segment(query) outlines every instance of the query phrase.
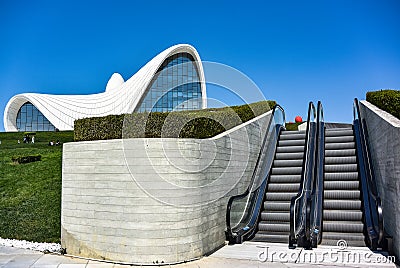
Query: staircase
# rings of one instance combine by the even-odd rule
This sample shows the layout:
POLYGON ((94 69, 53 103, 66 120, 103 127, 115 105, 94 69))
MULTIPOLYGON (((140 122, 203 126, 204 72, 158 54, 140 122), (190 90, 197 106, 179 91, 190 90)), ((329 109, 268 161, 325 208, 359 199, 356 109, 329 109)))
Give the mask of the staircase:
POLYGON ((325 130, 325 152, 324 175, 324 190, 323 213, 322 244, 327 245, 337 245, 337 240, 345 240, 348 246, 365 246, 363 215, 361 200, 360 184, 354 137, 354 133, 352 128, 334 128, 325 130))
POLYGON ((290 204, 291 198, 297 194, 300 184, 306 135, 305 131, 281 131, 277 148, 271 171, 271 174, 269 178, 263 207, 258 225, 257 232, 251 241, 265 242, 288 243, 289 239, 290 219, 290 204))

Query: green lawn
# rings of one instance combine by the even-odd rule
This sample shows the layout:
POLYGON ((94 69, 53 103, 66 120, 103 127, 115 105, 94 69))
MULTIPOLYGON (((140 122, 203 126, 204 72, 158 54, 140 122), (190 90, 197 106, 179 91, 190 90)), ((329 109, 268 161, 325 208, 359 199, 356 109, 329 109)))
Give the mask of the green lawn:
POLYGON ((48 146, 48 142, 52 140, 64 143, 73 141, 73 131, 68 132, 38 132, 35 140, 35 144, 22 144, 23 133, 0 133, 0 237, 4 238, 23 239, 38 242, 60 242, 61 185, 62 151, 62 146, 48 146), (24 164, 14 164, 11 159, 14 156, 18 156, 39 155, 43 156, 40 162, 24 164), (19 138, 21 144, 16 143, 19 138))

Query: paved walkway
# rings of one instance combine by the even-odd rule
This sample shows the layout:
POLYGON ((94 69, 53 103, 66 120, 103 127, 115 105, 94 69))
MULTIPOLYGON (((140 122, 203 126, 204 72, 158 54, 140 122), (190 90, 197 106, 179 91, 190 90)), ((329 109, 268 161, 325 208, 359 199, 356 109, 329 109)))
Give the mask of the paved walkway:
MULTIPOLYGON (((216 267, 220 268, 231 267, 239 268, 250 267, 270 267, 274 268, 297 267, 391 267, 397 268, 394 263, 385 263, 386 257, 379 253, 373 253, 367 248, 355 248, 341 249, 329 247, 320 247, 311 251, 306 251, 301 249, 289 250, 286 244, 266 244, 246 242, 240 245, 226 246, 216 252, 210 256, 189 263, 170 266, 163 266, 178 268, 186 267, 191 268, 216 267)), ((0 246, 0 267, 7 267, 30 268, 38 267, 43 268, 121 268, 132 267, 129 265, 125 265, 101 262, 50 254, 45 254, 34 251, 0 246)))

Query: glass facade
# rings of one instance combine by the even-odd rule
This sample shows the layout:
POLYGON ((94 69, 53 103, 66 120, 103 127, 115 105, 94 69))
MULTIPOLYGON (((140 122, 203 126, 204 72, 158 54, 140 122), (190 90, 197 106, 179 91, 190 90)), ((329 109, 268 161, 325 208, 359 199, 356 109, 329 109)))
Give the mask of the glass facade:
POLYGON ((18 131, 55 131, 55 128, 49 121, 34 105, 27 101, 20 109, 17 116, 16 123, 18 131))
POLYGON ((179 53, 166 59, 158 71, 150 85, 150 88, 135 110, 138 112, 165 112, 174 110, 177 111, 202 109, 202 103, 201 82, 197 67, 192 56, 187 53, 179 53))

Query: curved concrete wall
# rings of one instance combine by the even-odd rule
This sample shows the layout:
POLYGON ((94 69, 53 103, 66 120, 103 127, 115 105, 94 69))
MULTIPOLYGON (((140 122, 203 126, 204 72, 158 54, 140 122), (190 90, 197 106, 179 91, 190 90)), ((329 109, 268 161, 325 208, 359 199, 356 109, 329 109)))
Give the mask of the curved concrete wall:
POLYGON ((399 204, 400 196, 400 120, 388 113, 380 109, 366 101, 361 101, 360 111, 366 122, 369 138, 370 147, 378 189, 383 203, 384 223, 385 229, 393 238, 394 253, 398 259, 400 256, 400 208, 399 204))
POLYGON ((260 147, 262 134, 270 120, 271 111, 211 139, 138 139, 80 142, 64 144, 63 161, 62 205, 62 245, 70 254, 136 263, 171 263, 192 260, 214 250, 224 244, 225 216, 228 197, 243 191, 249 183, 260 147))

